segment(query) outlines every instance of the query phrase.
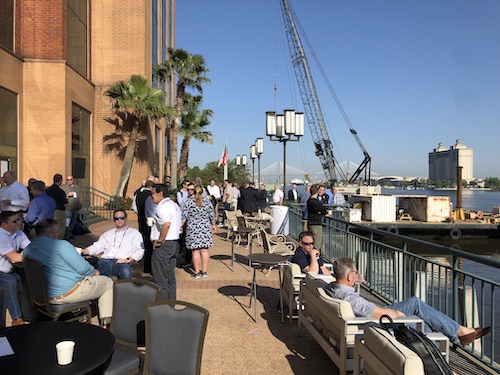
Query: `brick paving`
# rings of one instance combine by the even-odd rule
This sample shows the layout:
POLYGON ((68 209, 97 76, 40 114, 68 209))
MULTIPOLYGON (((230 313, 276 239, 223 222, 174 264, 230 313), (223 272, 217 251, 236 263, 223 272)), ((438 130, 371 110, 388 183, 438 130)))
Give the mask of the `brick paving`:
MULTIPOLYGON (((233 273, 230 265, 231 242, 226 239, 226 229, 220 228, 214 238, 214 247, 210 249, 211 258, 206 279, 193 279, 190 275, 190 271, 182 268, 176 269, 177 299, 194 303, 206 308, 210 313, 203 354, 202 374, 268 374, 272 373, 289 374, 337 374, 336 368, 313 338, 304 329, 301 337, 298 336, 296 319, 290 326, 287 320, 283 325, 278 310, 279 292, 278 271, 273 269, 267 278, 262 272, 257 271, 258 322, 253 321, 254 306, 249 307, 251 284, 253 273, 244 257, 248 252, 243 244, 235 247, 236 259, 233 273)), ((103 232, 113 226, 112 222, 104 221, 91 225, 91 234, 79 236, 72 242, 77 246, 87 246, 103 232)), ((151 275, 142 273, 141 267, 135 267, 133 276, 152 280, 151 275)), ((137 227, 136 222, 130 214, 129 225, 137 227)), ((253 252, 263 252, 262 248, 254 244, 253 252)))

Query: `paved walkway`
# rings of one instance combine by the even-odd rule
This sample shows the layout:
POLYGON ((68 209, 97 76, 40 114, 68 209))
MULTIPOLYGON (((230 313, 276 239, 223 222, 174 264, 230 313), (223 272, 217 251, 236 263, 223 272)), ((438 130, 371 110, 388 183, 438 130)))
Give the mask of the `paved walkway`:
MULTIPOLYGON (((200 305, 208 310, 210 314, 202 361, 202 374, 267 374, 271 373, 290 374, 336 374, 337 370, 321 348, 304 329, 302 338, 298 336, 296 319, 291 325, 281 323, 281 318, 277 308, 279 299, 278 270, 272 270, 268 278, 261 272, 257 271, 258 322, 253 321, 254 308, 249 308, 250 289, 253 273, 244 257, 248 252, 244 244, 235 247, 236 259, 233 273, 230 266, 231 242, 226 239, 226 229, 219 228, 214 238, 214 247, 210 250, 211 258, 206 279, 192 279, 189 270, 176 268, 177 288, 177 298, 200 305)), ((91 225, 91 234, 79 236, 72 242, 77 246, 87 246, 104 231, 114 226, 112 222, 104 221, 91 225)), ((151 280, 150 274, 144 274, 138 266, 134 271, 134 276, 151 280)), ((138 227, 130 214, 129 226, 138 227)), ((263 252, 262 248, 254 244, 253 252, 263 252)))

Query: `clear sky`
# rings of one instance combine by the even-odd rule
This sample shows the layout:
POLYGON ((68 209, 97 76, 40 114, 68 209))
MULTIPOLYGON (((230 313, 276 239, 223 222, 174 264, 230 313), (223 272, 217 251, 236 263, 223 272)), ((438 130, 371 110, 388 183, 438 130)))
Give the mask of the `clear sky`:
MULTIPOLYGON (((320 63, 366 149, 372 157, 372 171, 382 174, 428 177, 428 154, 441 142, 448 147, 454 145, 457 139, 474 150, 474 177, 500 176, 500 0, 289 0, 320 63)), ((204 56, 212 83, 204 89, 204 108, 212 109, 215 113, 210 129, 214 134, 216 145, 205 145, 192 141, 189 165, 203 167, 207 161, 218 160, 227 141, 230 159, 239 154, 249 154, 249 149, 258 137, 264 138, 264 152, 261 159, 262 168, 283 160, 283 144, 269 141, 265 134, 265 111, 304 110, 291 64, 278 0, 178 0, 177 5, 177 47, 204 56)), ((360 164, 364 155, 352 136, 333 99, 302 36, 337 162, 352 161, 360 164)), ((298 142, 287 144, 287 163, 312 174, 321 170, 306 123, 306 135, 298 142)))

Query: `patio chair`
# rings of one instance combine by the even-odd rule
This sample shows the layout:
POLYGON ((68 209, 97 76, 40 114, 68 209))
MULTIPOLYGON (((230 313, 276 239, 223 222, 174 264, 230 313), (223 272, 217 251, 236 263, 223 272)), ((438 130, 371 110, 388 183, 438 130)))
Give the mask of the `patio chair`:
POLYGON ((143 374, 154 374, 158 375, 175 374, 200 374, 202 353, 209 314, 207 310, 201 307, 187 302, 177 301, 159 301, 147 305, 146 310, 146 355, 143 374))
POLYGON ((375 327, 369 324, 364 324, 364 336, 357 336, 354 347, 354 375, 376 375, 380 374, 399 375, 424 375, 425 373, 423 364, 421 358, 414 352, 404 345, 400 343, 390 334, 384 329, 375 327))
MULTIPOLYGON (((156 285, 148 281, 140 279, 122 279, 114 282, 113 291, 113 316, 111 323, 110 331, 115 336, 117 344, 136 349, 145 345, 145 308, 147 304, 158 300, 160 295, 160 288, 156 285)), ((139 372, 140 360, 137 352, 121 349, 116 349, 113 354, 111 361, 104 374, 109 375, 130 374, 139 372)))
POLYGON ((298 311, 299 307, 299 302, 300 288, 302 283, 306 276, 301 270, 298 264, 290 262, 283 267, 283 281, 282 285, 283 299, 288 309, 288 317, 290 325, 292 324, 292 320, 293 310, 298 311))
POLYGON ((289 256, 294 254, 296 249, 296 244, 292 242, 287 241, 286 236, 280 235, 269 235, 265 230, 261 229, 260 232, 264 250, 265 253, 274 253, 279 254, 285 256, 289 256))
MULTIPOLYGON (((232 228, 235 226, 238 226, 237 216, 235 211, 225 210, 226 224, 228 230, 227 231, 226 239, 230 239, 229 238, 232 232, 232 228)), ((237 241, 237 245, 239 245, 241 239, 239 235, 239 234, 232 233, 234 234, 232 235, 236 235, 235 242, 237 241)))
MULTIPOLYGON (((87 301, 74 303, 56 304, 50 304, 46 289, 44 272, 42 263, 28 256, 23 259, 24 267, 29 290, 30 292, 32 304, 36 307, 38 312, 49 317, 54 321, 58 321, 62 317, 64 321, 76 321, 84 317, 86 318, 86 322, 90 324, 92 315, 91 308, 91 301, 87 301)), ((36 321, 36 316, 33 321, 36 321)))

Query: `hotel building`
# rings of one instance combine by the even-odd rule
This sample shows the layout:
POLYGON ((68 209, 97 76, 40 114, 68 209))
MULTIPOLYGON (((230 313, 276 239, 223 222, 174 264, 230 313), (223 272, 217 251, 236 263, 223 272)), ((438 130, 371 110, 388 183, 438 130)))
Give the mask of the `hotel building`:
MULTIPOLYGON (((112 100, 102 94, 115 82, 128 79, 132 74, 139 74, 152 81, 152 66, 165 60, 167 47, 175 47, 175 0, 2 0, 0 7, 0 167, 2 173, 9 169, 17 172, 19 181, 25 184, 30 177, 40 179, 50 186, 54 173, 77 176, 79 185, 87 185, 113 195, 118 181, 122 163, 119 153, 110 146, 109 139, 115 128, 111 123, 115 116, 112 110, 112 100)), ((164 126, 150 122, 147 139, 139 147, 128 186, 127 196, 131 195, 149 173, 164 178, 167 139, 164 126)), ((167 94, 167 105, 173 100, 173 86, 163 87, 167 94)))
POLYGON ((457 167, 462 166, 462 179, 469 181, 473 179, 473 149, 467 147, 458 139, 455 144, 449 148, 443 147, 441 142, 433 152, 429 153, 429 179, 434 181, 439 180, 456 181, 457 173, 457 167))

